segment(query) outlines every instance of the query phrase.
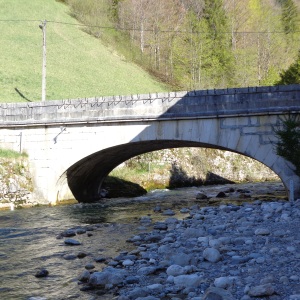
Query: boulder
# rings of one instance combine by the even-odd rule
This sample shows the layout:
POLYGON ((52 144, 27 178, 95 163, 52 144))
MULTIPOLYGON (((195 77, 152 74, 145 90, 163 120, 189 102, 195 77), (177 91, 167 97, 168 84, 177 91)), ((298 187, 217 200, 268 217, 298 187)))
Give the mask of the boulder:
POLYGON ((106 285, 113 286, 120 284, 124 281, 127 275, 126 271, 121 269, 119 270, 116 269, 111 267, 108 267, 101 272, 94 272, 90 277, 89 282, 88 280, 89 285, 93 287, 104 288, 106 285))
POLYGON ((228 291, 224 289, 215 287, 211 287, 207 289, 204 295, 202 300, 236 300, 238 299, 234 298, 232 294, 228 291))
POLYGON ((275 292, 275 291, 274 287, 270 284, 263 284, 261 285, 255 286, 250 288, 248 292, 248 295, 252 297, 259 297, 270 296, 274 294, 275 292))
POLYGON ((188 275, 181 275, 174 277, 174 284, 181 287, 193 287, 195 288, 199 286, 202 282, 203 281, 203 277, 196 274, 192 274, 188 275))
POLYGON ((207 248, 203 251, 203 255, 204 259, 210 262, 215 263, 219 261, 220 261, 221 257, 221 256, 220 252, 217 249, 213 248, 207 248))

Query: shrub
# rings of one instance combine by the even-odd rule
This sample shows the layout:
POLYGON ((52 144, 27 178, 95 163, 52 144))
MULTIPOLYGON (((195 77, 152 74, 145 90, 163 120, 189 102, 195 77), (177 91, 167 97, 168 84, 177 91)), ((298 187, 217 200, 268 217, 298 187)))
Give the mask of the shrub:
POLYGON ((276 143, 276 154, 286 159, 292 163, 295 167, 295 173, 300 177, 300 115, 299 114, 295 115, 290 115, 284 118, 281 118, 281 124, 277 128, 273 128, 278 139, 276 143))

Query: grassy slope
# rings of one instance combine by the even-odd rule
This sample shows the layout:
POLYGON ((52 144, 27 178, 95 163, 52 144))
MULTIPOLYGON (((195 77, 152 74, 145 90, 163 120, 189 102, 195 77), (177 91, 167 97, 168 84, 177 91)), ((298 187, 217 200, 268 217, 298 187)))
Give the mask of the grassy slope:
MULTIPOLYGON (((139 93, 166 91, 167 87, 158 82, 138 66, 129 63, 112 51, 102 45, 100 41, 83 32, 81 26, 74 26, 56 23, 48 21, 47 26, 47 100, 114 95, 125 95, 139 93)), ((0 0, 0 20, 37 20, 28 22, 12 22, 0 21, 0 102, 35 101, 40 101, 41 97, 42 50, 42 32, 39 28, 40 20, 71 23, 79 24, 68 13, 68 7, 54 0, 32 0, 28 1, 20 0, 0 0)))

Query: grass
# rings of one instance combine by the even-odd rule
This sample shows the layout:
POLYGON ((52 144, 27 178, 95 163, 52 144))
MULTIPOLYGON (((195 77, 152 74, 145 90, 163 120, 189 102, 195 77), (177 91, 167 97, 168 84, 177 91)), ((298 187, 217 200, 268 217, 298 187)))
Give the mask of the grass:
POLYGON ((153 180, 153 175, 154 177, 155 171, 153 170, 149 171, 147 170, 143 170, 135 168, 121 167, 122 168, 117 168, 112 171, 109 175, 110 176, 119 178, 123 180, 136 183, 146 190, 149 191, 156 189, 162 189, 166 188, 167 185, 162 182, 158 182, 157 180, 153 180))
POLYGON ((19 0, 10 1, 0 0, 0 26, 1 30, 0 41, 0 102, 41 101, 42 63, 42 32, 39 26, 42 20, 47 20, 46 31, 47 59, 47 100, 87 97, 131 94, 167 91, 168 87, 160 83, 141 68, 134 64, 129 62, 112 50, 103 45, 99 40, 84 32, 82 27, 70 14, 68 6, 54 0, 33 0, 29 1, 19 0))
POLYGON ((0 147, 0 158, 12 158, 27 157, 27 154, 25 153, 20 153, 16 151, 7 149, 1 149, 0 147))

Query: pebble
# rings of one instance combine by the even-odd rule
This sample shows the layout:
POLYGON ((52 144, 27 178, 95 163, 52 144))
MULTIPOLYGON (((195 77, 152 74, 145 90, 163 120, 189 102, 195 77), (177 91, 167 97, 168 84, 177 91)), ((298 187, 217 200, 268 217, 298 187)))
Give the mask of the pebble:
POLYGON ((73 253, 69 254, 66 254, 62 257, 66 260, 73 260, 77 258, 77 255, 73 253))
POLYGON ((79 253, 78 251, 77 257, 81 259, 87 256, 87 253, 80 251, 79 253))
POLYGON ((78 240, 72 239, 65 239, 64 242, 66 245, 74 246, 81 245, 81 244, 78 240))
POLYGON ((266 236, 264 235, 269 235, 270 233, 269 229, 265 228, 260 228, 255 230, 255 235, 261 235, 266 236))
POLYGON ((114 291, 117 300, 124 300, 141 299, 148 300, 163 299, 210 300, 214 299, 225 300, 283 299, 288 300, 299 300, 300 262, 299 248, 300 244, 300 199, 291 203, 279 200, 271 202, 257 201, 253 203, 245 203, 241 205, 225 205, 205 207, 195 206, 180 210, 188 215, 182 220, 167 215, 166 220, 155 223, 151 232, 151 227, 126 241, 137 248, 129 253, 124 252, 112 259, 101 257, 94 259, 106 263, 101 272, 95 272, 91 274, 85 269, 80 276, 81 280, 81 290, 95 289, 104 293, 114 291))
POLYGON ((46 277, 49 275, 49 271, 43 268, 39 270, 38 270, 35 275, 35 277, 39 278, 46 277))
POLYGON ((73 229, 69 229, 65 231, 60 234, 62 237, 71 237, 76 236, 76 231, 73 229))
POLYGON ((162 215, 167 216, 174 216, 175 214, 176 213, 172 210, 170 209, 166 209, 168 210, 163 211, 162 215))
POLYGON ((85 265, 85 269, 90 270, 94 269, 95 267, 93 264, 89 263, 85 265))
POLYGON ((80 234, 78 235, 86 233, 86 230, 82 228, 80 228, 76 230, 76 234, 80 234))

